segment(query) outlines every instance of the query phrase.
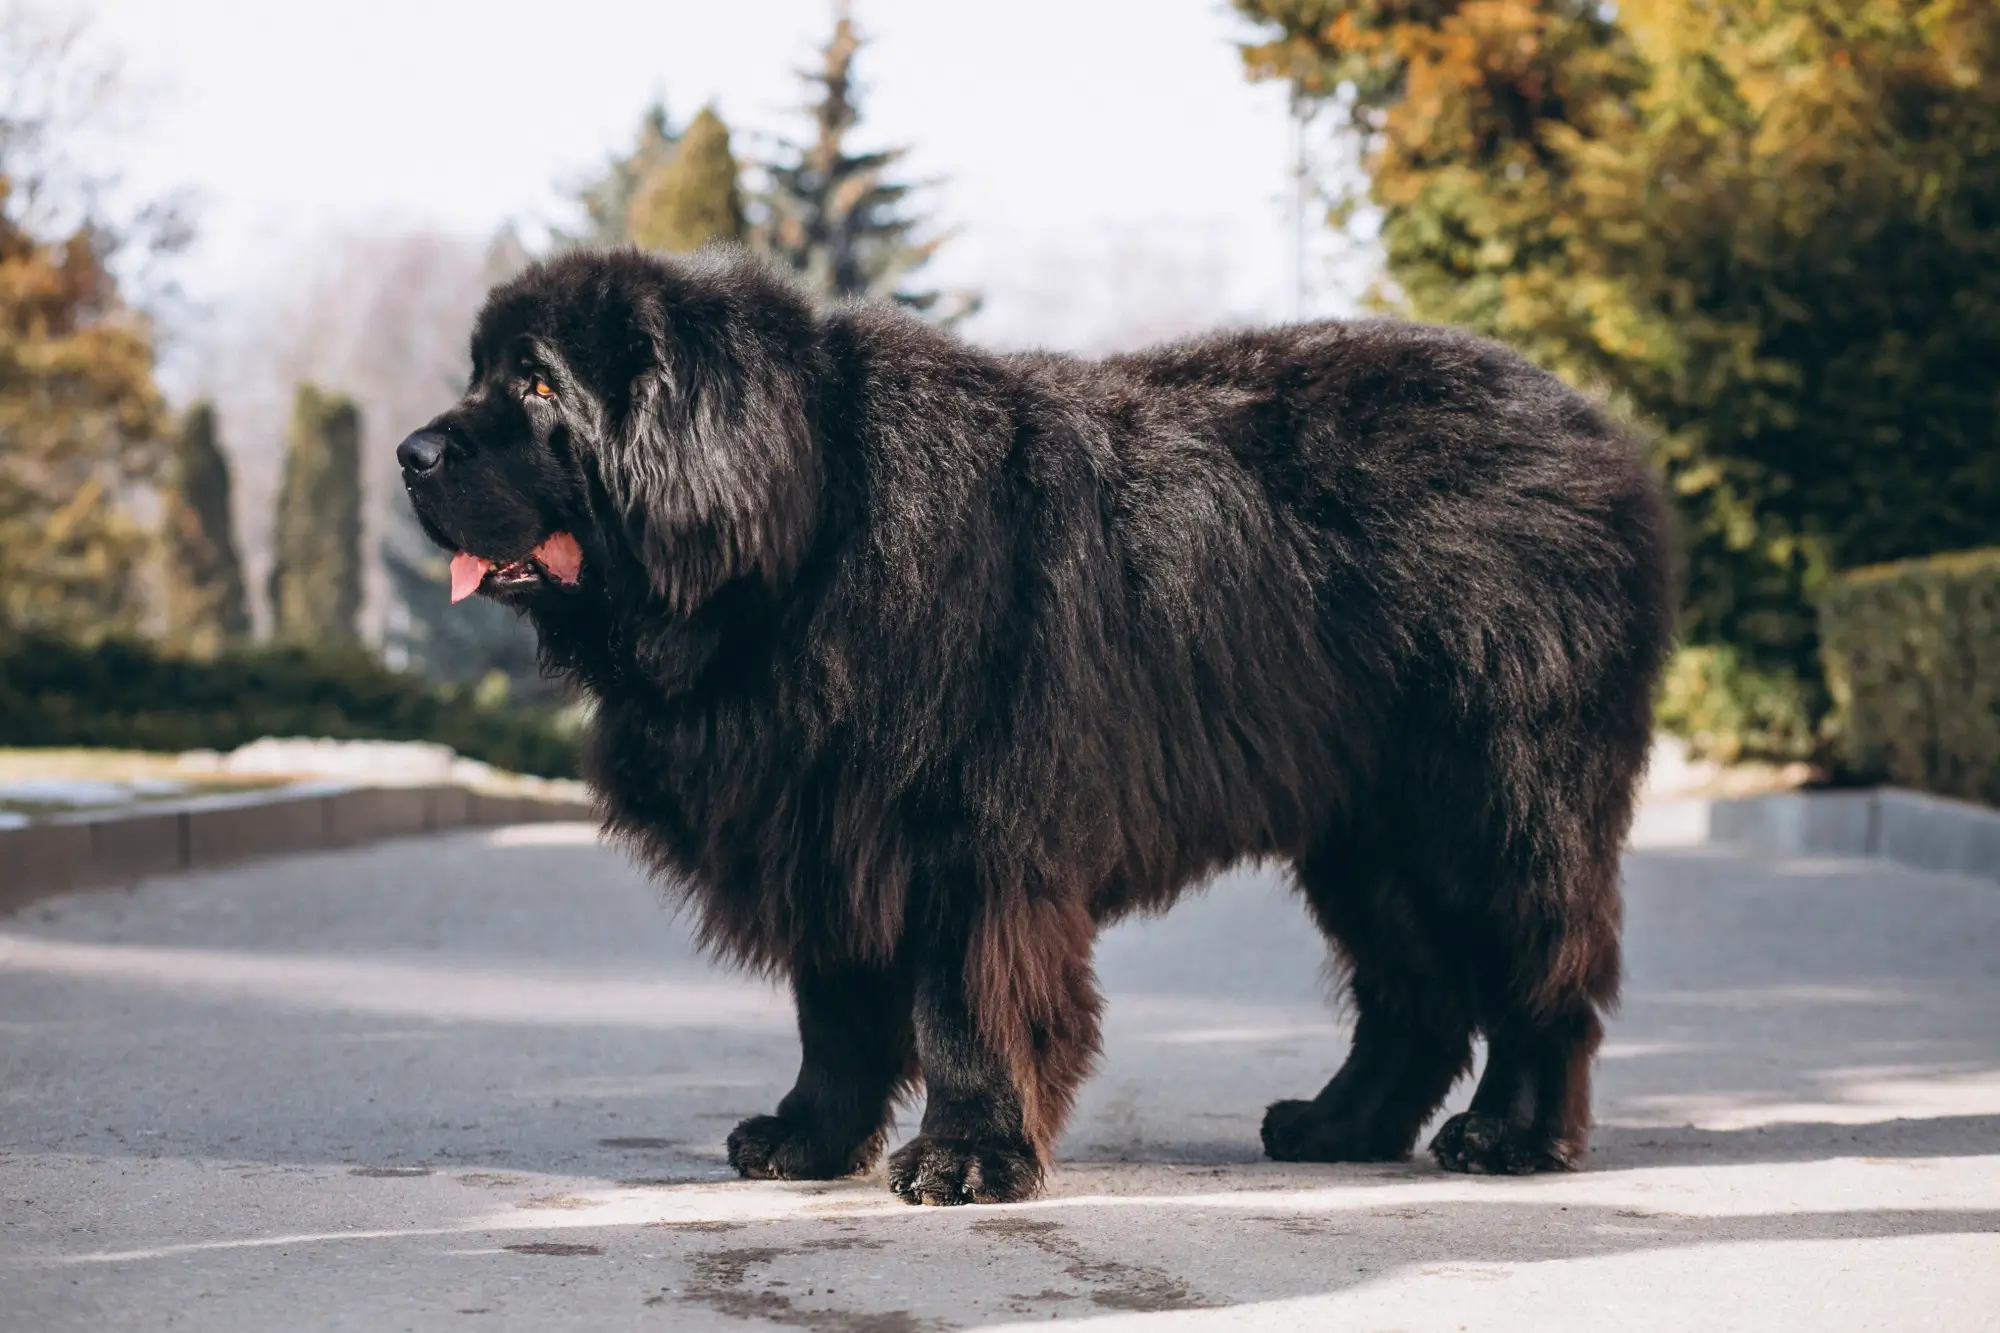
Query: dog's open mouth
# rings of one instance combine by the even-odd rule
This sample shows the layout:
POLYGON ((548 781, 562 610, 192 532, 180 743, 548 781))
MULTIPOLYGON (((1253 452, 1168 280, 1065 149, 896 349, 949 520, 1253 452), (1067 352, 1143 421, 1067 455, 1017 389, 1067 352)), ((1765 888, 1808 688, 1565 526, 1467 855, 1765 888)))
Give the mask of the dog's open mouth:
POLYGON ((498 563, 460 550, 450 561, 451 600, 454 604, 482 591, 509 591, 548 580, 572 586, 579 581, 582 560, 581 546, 571 534, 560 531, 547 538, 523 559, 498 563))

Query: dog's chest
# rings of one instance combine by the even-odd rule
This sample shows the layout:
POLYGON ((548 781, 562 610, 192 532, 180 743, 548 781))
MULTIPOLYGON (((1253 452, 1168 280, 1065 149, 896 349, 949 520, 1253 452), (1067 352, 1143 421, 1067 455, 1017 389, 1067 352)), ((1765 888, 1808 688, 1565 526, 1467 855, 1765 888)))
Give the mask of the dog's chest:
POLYGON ((808 815, 824 801, 810 789, 803 741, 783 725, 773 709, 742 699, 657 702, 628 697, 605 699, 600 706, 588 755, 589 774, 618 825, 660 843, 680 871, 719 880, 741 874, 755 864, 784 854, 784 845, 810 835, 817 821, 808 815))

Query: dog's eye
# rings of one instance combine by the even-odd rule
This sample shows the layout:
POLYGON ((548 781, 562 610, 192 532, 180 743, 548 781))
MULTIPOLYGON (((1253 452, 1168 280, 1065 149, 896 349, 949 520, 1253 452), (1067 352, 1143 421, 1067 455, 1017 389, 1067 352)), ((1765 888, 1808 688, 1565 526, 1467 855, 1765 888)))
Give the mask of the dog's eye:
POLYGON ((543 377, 538 375, 531 378, 531 390, 538 397, 545 399, 553 398, 555 394, 554 387, 543 377))

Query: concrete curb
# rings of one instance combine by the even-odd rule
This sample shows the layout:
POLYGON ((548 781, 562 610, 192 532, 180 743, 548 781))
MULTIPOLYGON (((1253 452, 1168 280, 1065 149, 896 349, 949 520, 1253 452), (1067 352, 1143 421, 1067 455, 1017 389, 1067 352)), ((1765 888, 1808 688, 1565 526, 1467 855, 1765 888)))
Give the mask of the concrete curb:
POLYGON ((463 828, 505 824, 596 819, 594 809, 586 802, 521 795, 506 795, 454 786, 370 787, 312 781, 273 791, 152 803, 114 812, 85 812, 0 830, 0 916, 38 900, 68 891, 128 884, 152 875, 215 867, 260 857, 342 848, 386 839, 463 828))
MULTIPOLYGON (((153 803, 123 811, 82 813, 0 830, 0 916, 60 892, 133 883, 148 876, 221 866, 258 857, 349 847, 379 840, 465 828, 597 818, 588 802, 496 793, 455 786, 367 787, 316 781, 269 792, 153 803)), ((2000 811, 1900 788, 1853 791, 1782 792, 1744 798, 1657 800, 1642 806, 1630 837, 1633 848, 1723 845, 1778 856, 1878 857, 1922 869, 2000 880, 2000 811)))
POLYGON ((1789 791, 1735 799, 1695 799, 1659 802, 1642 809, 1633 831, 1633 847, 1725 845, 1776 856, 1874 857, 1928 870, 2000 880, 2000 811, 1969 803, 1886 786, 1870 790, 1789 791))

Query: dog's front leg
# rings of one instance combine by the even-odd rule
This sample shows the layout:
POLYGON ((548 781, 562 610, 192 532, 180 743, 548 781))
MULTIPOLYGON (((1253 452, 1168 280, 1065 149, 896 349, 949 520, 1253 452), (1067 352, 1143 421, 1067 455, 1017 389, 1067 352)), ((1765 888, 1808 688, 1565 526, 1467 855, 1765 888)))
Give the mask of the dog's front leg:
POLYGON ((793 978, 803 1056, 796 1083, 772 1115, 755 1116, 740 1123, 728 1138, 728 1162, 747 1178, 830 1179, 871 1170, 882 1148, 895 1096, 915 1080, 909 983, 900 971, 859 965, 836 967, 801 964, 793 978))
POLYGON ((915 1040, 927 1097, 920 1134, 890 1157, 890 1187, 909 1203, 938 1205, 1014 1202, 1037 1194, 1071 1100, 1096 1054, 1100 1000, 1089 964, 1093 930, 1086 914, 1047 898, 1039 904, 983 905, 971 921, 931 929, 913 952, 915 1040))

